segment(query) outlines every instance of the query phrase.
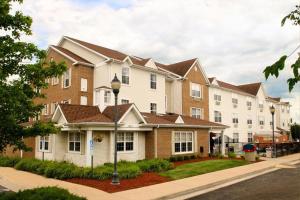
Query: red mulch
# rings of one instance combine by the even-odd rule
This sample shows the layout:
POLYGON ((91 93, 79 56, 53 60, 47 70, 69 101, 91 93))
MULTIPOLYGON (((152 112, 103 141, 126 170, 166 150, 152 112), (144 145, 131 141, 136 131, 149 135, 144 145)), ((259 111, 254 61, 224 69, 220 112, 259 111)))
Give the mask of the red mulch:
POLYGON ((127 190, 142 187, 161 183, 165 182, 170 181, 170 179, 166 177, 161 176, 156 173, 143 173, 143 174, 133 179, 124 179, 120 181, 121 184, 116 186, 111 184, 111 179, 105 180, 86 179, 80 178, 75 178, 64 180, 68 182, 84 185, 105 191, 111 193, 127 190))

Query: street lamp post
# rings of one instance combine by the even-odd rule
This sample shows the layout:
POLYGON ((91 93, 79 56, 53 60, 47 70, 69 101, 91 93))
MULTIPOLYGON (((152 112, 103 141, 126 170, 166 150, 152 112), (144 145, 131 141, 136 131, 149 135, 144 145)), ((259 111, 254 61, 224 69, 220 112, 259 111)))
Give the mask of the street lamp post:
POLYGON ((276 148, 275 143, 274 128, 274 119, 275 109, 273 105, 270 107, 270 111, 272 115, 272 156, 273 158, 276 157, 276 148))
POLYGON ((120 183, 117 170, 117 128, 118 112, 117 108, 118 100, 118 95, 120 88, 121 84, 116 75, 116 73, 111 83, 111 87, 113 91, 115 98, 114 115, 114 123, 115 127, 114 134, 114 143, 115 141, 114 150, 114 170, 111 184, 114 185, 119 185, 120 183))

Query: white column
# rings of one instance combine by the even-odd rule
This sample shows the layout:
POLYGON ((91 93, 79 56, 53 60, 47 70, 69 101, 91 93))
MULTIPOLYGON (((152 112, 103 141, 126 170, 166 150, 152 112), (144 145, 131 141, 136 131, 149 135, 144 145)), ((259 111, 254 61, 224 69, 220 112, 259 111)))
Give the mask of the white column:
POLYGON ((222 144, 221 143, 222 147, 221 145, 221 151, 222 155, 225 155, 225 137, 223 129, 221 132, 222 144))
POLYGON ((86 166, 91 166, 91 159, 92 153, 93 149, 92 151, 92 146, 91 146, 93 142, 93 134, 91 130, 87 130, 89 131, 86 131, 86 146, 85 144, 86 148, 86 166))

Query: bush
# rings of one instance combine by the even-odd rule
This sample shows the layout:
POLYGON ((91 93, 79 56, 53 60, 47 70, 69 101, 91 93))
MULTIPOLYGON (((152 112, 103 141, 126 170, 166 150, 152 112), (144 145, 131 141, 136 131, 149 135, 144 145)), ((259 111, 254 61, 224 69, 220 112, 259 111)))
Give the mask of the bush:
POLYGON ((184 157, 182 156, 177 156, 177 161, 183 161, 184 159, 184 157))
POLYGON ((43 200, 47 199, 52 200, 50 199, 61 200, 86 200, 86 198, 75 196, 77 195, 70 194, 67 190, 55 187, 42 187, 40 188, 26 190, 15 193, 11 192, 8 192, 0 193, 0 200, 43 200))
POLYGON ((44 172, 39 168, 42 167, 46 167, 44 166, 48 164, 42 165, 42 161, 36 159, 32 159, 24 158, 26 159, 21 159, 15 166, 16 169, 26 171, 33 172, 39 174, 44 174, 44 172))
POLYGON ((190 160, 190 156, 189 155, 185 155, 184 157, 183 155, 184 160, 190 160))
POLYGON ((195 156, 194 154, 190 156, 190 159, 196 159, 196 154, 195 156))
POLYGON ((169 159, 170 162, 174 162, 178 160, 177 159, 175 156, 171 156, 169 159))
POLYGON ((228 153, 228 158, 233 159, 231 158, 236 158, 236 154, 232 152, 228 153))
POLYGON ((50 162, 46 167, 44 173, 45 176, 49 178, 64 179, 66 179, 78 177, 83 177, 83 168, 78 167, 75 165, 71 163, 63 162, 50 162))
MULTIPOLYGON (((146 160, 138 161, 137 164, 140 169, 144 172, 158 172, 165 171, 171 168, 171 163, 169 161, 161 159, 153 159, 149 160, 146 160)), ((171 160, 172 156, 170 159, 171 160)), ((175 158, 174 156, 173 158, 175 158)))
POLYGON ((18 157, 10 157, 4 156, 0 156, 0 166, 3 167, 14 167, 16 164, 17 163, 22 159, 18 157))

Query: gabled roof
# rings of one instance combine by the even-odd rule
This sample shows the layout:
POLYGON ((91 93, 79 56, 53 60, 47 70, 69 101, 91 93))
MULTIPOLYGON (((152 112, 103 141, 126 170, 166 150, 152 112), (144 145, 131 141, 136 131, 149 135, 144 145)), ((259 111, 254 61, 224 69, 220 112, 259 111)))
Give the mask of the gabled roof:
POLYGON ((53 45, 51 45, 50 48, 51 48, 66 55, 76 61, 79 62, 90 64, 92 65, 93 64, 83 58, 66 49, 65 48, 53 45))
POLYGON ((239 85, 238 87, 245 92, 249 93, 255 96, 256 96, 260 88, 261 84, 261 82, 257 82, 259 83, 253 83, 249 84, 239 85))
POLYGON ((123 60, 129 55, 127 55, 121 52, 104 47, 93 44, 83 41, 73 38, 66 36, 64 36, 64 37, 76 42, 77 43, 95 51, 105 56, 122 61, 123 60))
MULTIPOLYGON (((117 120, 121 119, 122 117, 133 104, 132 103, 130 104, 126 104, 118 105, 118 118, 117 120)), ((114 106, 109 106, 107 107, 106 107, 102 113, 103 114, 113 120, 114 118, 114 106)))
POLYGON ((220 124, 212 122, 205 120, 193 118, 189 116, 180 115, 176 114, 172 114, 158 115, 150 113, 145 113, 143 112, 142 114, 147 122, 148 124, 171 125, 180 125, 177 120, 179 117, 179 115, 184 123, 180 124, 187 126, 187 125, 198 126, 215 127, 226 128, 227 126, 220 124))
POLYGON ((188 72, 191 67, 195 62, 198 59, 196 58, 188 60, 187 60, 172 64, 168 65, 166 65, 159 63, 156 62, 155 64, 161 68, 165 69, 166 70, 179 75, 183 77, 188 72))

